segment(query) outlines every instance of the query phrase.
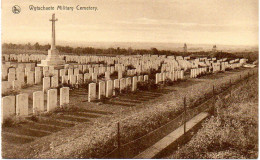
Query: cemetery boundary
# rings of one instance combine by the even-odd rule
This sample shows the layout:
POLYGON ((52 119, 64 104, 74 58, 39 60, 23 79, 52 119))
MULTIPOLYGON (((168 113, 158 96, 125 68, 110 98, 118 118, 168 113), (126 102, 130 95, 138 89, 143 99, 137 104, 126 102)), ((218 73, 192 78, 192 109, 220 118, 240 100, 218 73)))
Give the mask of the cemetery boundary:
MULTIPOLYGON (((194 108, 189 109, 187 110, 185 105, 186 97, 184 97, 184 102, 183 106, 184 108, 182 113, 174 119, 153 131, 145 135, 125 144, 120 144, 120 124, 118 121, 117 128, 118 137, 117 140, 118 147, 108 154, 103 157, 104 158, 158 158, 169 146, 176 145, 174 140, 170 145, 166 147, 161 149, 160 151, 153 155, 151 153, 146 155, 149 157, 134 157, 140 153, 140 151, 144 151, 155 143, 157 143, 150 137, 157 137, 156 140, 159 137, 163 137, 168 135, 172 131, 179 127, 183 126, 184 133, 176 142, 177 144, 183 142, 179 140, 183 140, 183 136, 192 136, 186 132, 186 122, 190 120, 201 113, 209 111, 210 115, 214 115, 214 105, 216 101, 216 97, 231 96, 233 90, 241 85, 241 82, 248 81, 248 79, 256 74, 254 71, 251 73, 251 75, 249 71, 247 77, 241 77, 232 83, 231 80, 227 85, 229 86, 223 90, 216 93, 213 85, 211 98, 208 99, 194 108)), ((201 122, 201 121, 197 123, 199 124, 201 122)), ((204 120, 205 118, 201 119, 204 120)), ((197 127, 197 125, 194 126, 197 127)))

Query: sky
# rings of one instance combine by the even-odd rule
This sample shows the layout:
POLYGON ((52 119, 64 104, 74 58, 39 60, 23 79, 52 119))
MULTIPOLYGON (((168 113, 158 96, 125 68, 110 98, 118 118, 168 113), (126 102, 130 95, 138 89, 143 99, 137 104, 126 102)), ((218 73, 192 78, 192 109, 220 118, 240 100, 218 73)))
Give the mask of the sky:
POLYGON ((56 23, 56 44, 63 42, 73 43, 96 42, 149 42, 172 43, 209 44, 242 45, 258 45, 258 0, 65 0, 61 1, 53 0, 2 0, 2 42, 23 43, 34 42, 45 43, 51 43, 51 16, 54 12, 58 20, 56 23), (29 9, 30 5, 42 7, 54 6, 55 11, 33 11, 29 9), (77 5, 84 7, 97 7, 98 11, 76 10, 77 5), (58 5, 65 6, 74 7, 74 11, 68 10, 56 10, 58 5), (18 14, 14 14, 11 8, 15 5, 19 5, 22 11, 18 14))

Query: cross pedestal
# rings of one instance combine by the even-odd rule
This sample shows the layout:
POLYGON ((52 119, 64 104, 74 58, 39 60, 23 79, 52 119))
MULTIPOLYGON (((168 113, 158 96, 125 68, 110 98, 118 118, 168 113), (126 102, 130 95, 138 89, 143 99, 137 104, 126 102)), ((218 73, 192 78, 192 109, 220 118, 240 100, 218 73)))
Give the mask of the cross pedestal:
POLYGON ((37 65, 40 66, 54 66, 55 69, 60 69, 64 68, 65 61, 60 58, 58 54, 59 53, 57 49, 52 50, 51 48, 49 51, 48 49, 48 55, 46 59, 47 60, 41 60, 41 64, 37 65))
POLYGON ((55 21, 57 21, 57 19, 55 19, 55 14, 53 14, 52 17, 53 18, 49 20, 52 21, 52 38, 51 49, 48 50, 48 55, 46 59, 47 60, 41 60, 41 64, 38 64, 38 66, 54 66, 55 69, 59 69, 64 68, 65 61, 60 58, 59 56, 59 52, 56 48, 55 43, 55 21))

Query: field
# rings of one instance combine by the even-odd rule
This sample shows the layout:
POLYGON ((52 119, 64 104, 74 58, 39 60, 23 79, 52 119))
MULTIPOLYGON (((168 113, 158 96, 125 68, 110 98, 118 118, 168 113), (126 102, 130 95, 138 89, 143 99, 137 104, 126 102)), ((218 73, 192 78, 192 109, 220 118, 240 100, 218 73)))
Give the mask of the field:
POLYGON ((258 155, 258 75, 256 75, 248 81, 244 82, 240 87, 240 88, 233 92, 231 97, 227 99, 218 99, 216 103, 216 116, 212 117, 202 124, 202 127, 191 140, 191 141, 170 155, 163 158, 186 159, 257 159, 258 155))

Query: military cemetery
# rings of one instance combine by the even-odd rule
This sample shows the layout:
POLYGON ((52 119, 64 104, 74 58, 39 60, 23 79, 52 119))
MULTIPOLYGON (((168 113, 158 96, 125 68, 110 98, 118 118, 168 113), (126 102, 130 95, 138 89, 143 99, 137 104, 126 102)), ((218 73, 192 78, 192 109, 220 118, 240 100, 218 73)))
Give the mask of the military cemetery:
MULTIPOLYGON (((139 159, 146 158, 170 158, 161 154, 165 152, 171 152, 168 148, 175 145, 184 144, 189 141, 187 137, 192 136, 201 128, 200 123, 211 117, 216 117, 220 110, 215 106, 221 100, 223 107, 226 99, 230 98, 258 74, 258 60, 252 61, 249 56, 237 56, 218 50, 217 45, 211 45, 212 49, 205 51, 190 52, 189 43, 182 43, 181 51, 175 53, 169 50, 145 49, 134 49, 130 47, 126 50, 119 47, 106 49, 76 47, 82 52, 78 53, 69 53, 64 51, 64 47, 59 46, 59 41, 56 42, 56 32, 63 32, 55 27, 60 23, 53 13, 50 20, 51 28, 51 39, 48 51, 36 50, 24 53, 2 53, 2 101, 1 105, 2 115, 2 157, 7 158, 135 158, 139 159), (108 54, 97 53, 105 50, 108 54), (93 49, 95 54, 88 54, 93 49), (127 54, 119 54, 125 50, 127 54)), ((150 22, 143 19, 143 24, 150 22)))
MULTIPOLYGON (((39 55, 23 55, 28 58, 19 60, 19 55, 10 55, 3 55, 3 59, 7 62, 12 61, 12 63, 3 64, 2 71, 3 73, 7 73, 8 77, 2 74, 3 83, 10 83, 13 85, 13 89, 19 89, 27 84, 28 86, 39 85, 43 85, 42 91, 46 91, 51 88, 56 88, 60 86, 68 86, 75 87, 87 83, 92 82, 99 86, 100 83, 103 89, 104 88, 108 89, 108 93, 115 88, 120 88, 120 91, 124 89, 128 86, 132 86, 131 90, 135 92, 136 84, 135 79, 139 82, 153 81, 156 84, 162 83, 167 79, 174 81, 197 77, 204 74, 211 74, 228 69, 235 69, 243 66, 244 63, 240 63, 242 59, 234 59, 234 60, 207 58, 189 59, 189 57, 176 57, 170 56, 170 58, 165 56, 148 55, 138 56, 119 56, 115 57, 93 56, 77 56, 59 55, 60 59, 66 57, 65 59, 70 62, 74 62, 73 64, 67 63, 68 65, 62 69, 55 69, 55 66, 47 67, 38 67, 34 66, 35 62, 40 62, 45 59, 45 56, 39 55), (101 58, 107 66, 103 64, 93 64, 101 58), (151 73, 155 74, 155 79, 148 78, 151 73), (110 74, 118 73, 118 77, 111 77, 110 74), (133 66, 137 69, 128 69, 129 65, 133 66), (104 78, 98 78, 101 74, 105 75, 104 78), (103 87, 104 82, 108 87, 103 87), (31 71, 27 71, 29 65, 31 71), (117 81, 119 81, 119 87, 117 81)), ((8 92, 12 89, 7 90, 8 85, 2 85, 3 89, 3 93, 8 92)), ((104 90, 100 88, 100 95, 103 95, 104 90)), ((96 96, 95 98, 90 100, 95 100, 96 96)))
MULTIPOLYGON (((10 117, 17 116, 24 117, 37 116, 51 112, 70 104, 73 101, 77 101, 77 97, 74 96, 72 100, 70 94, 80 89, 84 89, 85 101, 92 103, 98 103, 111 98, 130 93, 142 92, 143 87, 149 88, 148 85, 167 86, 167 83, 177 84, 190 79, 195 79, 204 75, 213 75, 239 69, 245 64, 244 59, 226 59, 228 58, 219 59, 206 57, 194 58, 182 56, 149 55, 115 56, 82 56, 64 55, 59 53, 55 46, 55 39, 47 56, 43 55, 27 54, 22 55, 12 54, 6 54, 2 55, 3 62, 2 67, 2 100, 2 122, 10 117), (29 93, 25 91, 32 88, 29 93)), ((152 88, 151 91, 157 93, 152 88)))

